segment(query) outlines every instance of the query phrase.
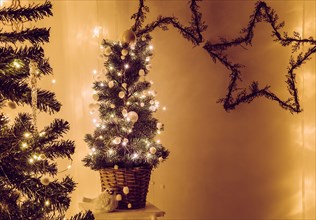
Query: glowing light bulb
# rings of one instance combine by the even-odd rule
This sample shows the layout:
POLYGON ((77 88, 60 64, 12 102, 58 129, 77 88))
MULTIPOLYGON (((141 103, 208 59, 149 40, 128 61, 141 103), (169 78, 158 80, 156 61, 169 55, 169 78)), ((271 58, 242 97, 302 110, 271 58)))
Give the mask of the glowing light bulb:
POLYGON ((14 60, 13 65, 18 69, 21 67, 20 62, 19 64, 16 60, 15 62, 14 60))
POLYGON ((7 0, 0 0, 0 7, 2 7, 6 1, 7 0))
POLYGON ((166 109, 166 107, 164 107, 161 109, 165 111, 166 109))
POLYGON ((146 57, 145 61, 148 62, 150 61, 150 57, 146 57))
POLYGON ((157 141, 156 139, 156 143, 160 143, 160 142, 159 138, 157 141))
POLYGON ((100 87, 104 87, 104 83, 100 83, 100 87))
POLYGON ((94 148, 92 148, 92 151, 95 152, 97 150, 94 148))
POLYGON ((114 154, 114 150, 113 149, 109 149, 108 152, 109 155, 113 155, 114 154))
POLYGON ((149 49, 152 50, 154 49, 153 45, 149 45, 149 49))
POLYGON ((22 143, 22 148, 27 148, 29 146, 25 143, 22 143))
POLYGON ((47 133, 43 132, 40 132, 39 135, 41 137, 42 137, 47 133))
POLYGON ((109 69, 111 70, 115 69, 111 66, 109 66, 109 69))
POLYGON ((68 170, 72 168, 71 164, 70 166, 69 164, 67 167, 68 170))
POLYGON ((137 159, 139 155, 136 153, 135 152, 132 156, 132 159, 137 159))
POLYGON ((32 159, 31 157, 29 160, 29 164, 30 162, 32 164, 34 161, 33 157, 32 159))
POLYGON ((50 205, 50 201, 48 200, 45 201, 45 206, 49 206, 50 205))
POLYGON ((54 79, 50 82, 53 84, 56 84, 57 80, 56 82, 56 79, 54 79))
POLYGON ((125 64, 124 67, 126 69, 130 68, 129 67, 129 64, 125 64))
POLYGON ((97 70, 94 69, 92 72, 93 75, 96 75, 97 74, 97 70))
POLYGON ((93 38, 101 36, 100 35, 100 30, 103 29, 99 26, 96 26, 93 30, 93 38))
POLYGON ((30 133, 24 133, 24 137, 27 138, 31 137, 30 136, 30 133))

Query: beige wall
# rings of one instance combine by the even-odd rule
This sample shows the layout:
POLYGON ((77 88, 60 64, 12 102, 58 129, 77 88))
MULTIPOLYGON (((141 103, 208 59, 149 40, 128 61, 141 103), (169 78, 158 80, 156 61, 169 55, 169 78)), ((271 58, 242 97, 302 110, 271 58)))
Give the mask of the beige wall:
MULTIPOLYGON (((148 199, 167 213, 166 219, 290 219, 315 218, 315 55, 298 73, 299 90, 304 112, 300 114, 292 114, 282 109, 275 103, 262 98, 257 99, 248 105, 244 104, 229 113, 225 112, 221 105, 216 103, 217 99, 225 96, 229 72, 218 63, 214 64, 202 47, 194 47, 174 30, 166 32, 158 30, 152 34, 155 50, 150 77, 154 82, 154 87, 158 94, 158 100, 169 109, 156 115, 165 125, 165 131, 161 136, 162 143, 171 151, 170 159, 153 172, 148 199)), ((54 91, 63 105, 62 111, 55 116, 61 117, 71 122, 71 130, 67 136, 77 142, 72 169, 62 174, 70 174, 79 184, 72 196, 72 204, 68 214, 78 213, 78 202, 84 197, 94 197, 101 191, 98 173, 82 166, 81 159, 89 152, 83 140, 85 134, 93 131, 88 105, 92 101, 91 96, 92 70, 102 68, 102 60, 98 60, 98 44, 101 38, 92 38, 92 31, 95 26, 101 26, 109 39, 117 39, 132 23, 129 18, 137 9, 137 1, 83 1, 68 1, 54 1, 54 17, 45 21, 45 25, 51 26, 51 41, 46 50, 53 68, 57 84, 52 87, 49 76, 42 82, 45 87, 54 91)), ((270 35, 271 30, 267 24, 258 24, 252 49, 231 51, 232 57, 247 66, 244 73, 244 85, 253 80, 258 80, 261 85, 270 84, 273 90, 281 94, 285 98, 287 94, 284 76, 289 58, 290 49, 282 47, 272 42, 270 35)), ((206 40, 217 41, 219 36, 236 37, 241 28, 245 27, 252 12, 255 1, 203 1, 201 5, 204 18, 209 27, 204 36, 206 40)), ((311 35, 315 36, 315 1, 268 1, 269 5, 276 10, 281 20, 286 20, 285 32, 299 31, 306 37, 311 35)), ((186 24, 190 15, 186 1, 171 1, 148 1, 151 11, 147 20, 152 20, 158 15, 174 15, 186 24)), ((48 122, 46 115, 40 114, 41 122, 44 126, 48 122)), ((60 169, 67 167, 69 161, 61 161, 60 169)))

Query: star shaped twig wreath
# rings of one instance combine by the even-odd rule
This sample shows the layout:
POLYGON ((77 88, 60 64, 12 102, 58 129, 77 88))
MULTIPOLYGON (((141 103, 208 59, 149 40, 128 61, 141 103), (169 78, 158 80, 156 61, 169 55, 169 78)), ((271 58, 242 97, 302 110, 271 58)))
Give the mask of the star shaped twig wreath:
POLYGON ((302 39, 298 33, 294 32, 293 37, 289 37, 286 31, 283 35, 278 31, 284 26, 284 22, 277 24, 278 17, 274 10, 267 6, 266 2, 258 1, 256 5, 254 12, 251 16, 247 28, 242 29, 241 33, 245 35, 230 41, 228 41, 222 38, 221 43, 213 44, 208 41, 203 47, 210 55, 214 62, 218 61, 222 63, 225 67, 231 71, 230 77, 231 77, 226 97, 219 100, 223 105, 226 111, 232 110, 238 105, 242 103, 249 103, 254 99, 258 97, 265 97, 271 100, 278 102, 281 107, 293 113, 294 112, 298 113, 302 111, 299 101, 297 88, 296 85, 296 76, 295 71, 308 60, 311 59, 311 55, 316 52, 316 41, 311 37, 307 39, 302 39), (265 22, 270 23, 272 30, 272 36, 276 42, 278 42, 283 46, 292 46, 292 54, 290 58, 287 74, 286 73, 287 81, 286 79, 287 86, 290 96, 287 100, 281 100, 277 95, 270 91, 270 85, 263 88, 259 88, 259 83, 255 81, 249 86, 250 92, 245 89, 241 89, 237 88, 237 82, 242 80, 241 77, 241 69, 242 65, 236 64, 229 60, 228 56, 225 52, 229 47, 236 46, 251 45, 254 34, 254 29, 257 22, 265 22), (295 59, 292 55, 300 49, 303 44, 307 44, 310 46, 305 53, 300 52, 295 59))
MULTIPOLYGON (((295 71, 303 64, 310 59, 312 55, 316 52, 316 41, 311 36, 307 39, 302 39, 299 33, 295 32, 291 38, 287 33, 280 34, 280 29, 284 26, 284 22, 277 24, 278 17, 275 11, 269 7, 262 1, 257 1, 254 12, 250 17, 249 25, 240 32, 245 35, 229 41, 221 37, 221 43, 213 44, 208 40, 203 47, 210 55, 214 62, 219 61, 231 72, 230 76, 231 78, 226 97, 218 100, 218 102, 223 103, 224 109, 227 111, 235 109, 237 105, 244 103, 249 103, 254 99, 258 97, 265 97, 271 100, 278 102, 281 107, 293 113, 298 113, 302 111, 299 101, 296 85, 296 76, 295 71), (286 76, 287 78, 286 82, 290 97, 286 100, 281 100, 277 95, 270 91, 270 85, 260 89, 258 82, 254 81, 250 86, 250 93, 245 89, 241 89, 237 88, 237 82, 241 80, 241 69, 243 65, 234 63, 230 61, 227 54, 225 53, 227 49, 233 46, 238 46, 251 45, 254 34, 254 29, 257 22, 265 22, 270 23, 272 30, 272 37, 283 46, 292 46, 292 55, 290 58, 288 69, 286 76), (310 46, 305 53, 299 53, 294 59, 293 55, 300 49, 303 44, 310 46)), ((199 46, 204 41, 202 32, 206 30, 207 26, 202 20, 202 15, 199 11, 199 7, 197 2, 202 0, 190 0, 188 2, 192 15, 188 26, 183 26, 175 16, 165 17, 159 16, 156 20, 143 27, 143 23, 149 10, 148 6, 144 5, 144 0, 139 0, 139 6, 138 11, 130 17, 136 21, 132 28, 137 37, 150 33, 157 28, 164 30, 168 30, 168 24, 177 29, 181 35, 195 46, 199 46)))

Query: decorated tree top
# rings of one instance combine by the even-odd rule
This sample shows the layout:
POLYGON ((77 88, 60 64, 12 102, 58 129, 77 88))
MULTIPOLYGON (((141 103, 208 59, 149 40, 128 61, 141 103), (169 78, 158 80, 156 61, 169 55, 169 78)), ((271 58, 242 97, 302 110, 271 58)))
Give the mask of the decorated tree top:
POLYGON ((95 119, 96 128, 93 134, 87 134, 85 140, 91 150, 90 154, 84 158, 84 164, 94 170, 111 167, 122 167, 126 168, 137 167, 155 167, 169 156, 169 152, 159 142, 159 140, 155 140, 155 136, 163 130, 163 124, 153 117, 153 113, 159 109, 159 102, 155 100, 155 91, 151 90, 151 83, 145 79, 151 67, 150 60, 153 53, 153 47, 150 43, 151 39, 150 35, 145 35, 137 38, 133 32, 129 30, 123 33, 123 38, 121 42, 115 42, 104 40, 102 44, 106 70, 105 79, 94 82, 94 87, 95 93, 93 97, 98 103, 89 105, 92 110, 98 108, 99 116, 99 120, 95 119))

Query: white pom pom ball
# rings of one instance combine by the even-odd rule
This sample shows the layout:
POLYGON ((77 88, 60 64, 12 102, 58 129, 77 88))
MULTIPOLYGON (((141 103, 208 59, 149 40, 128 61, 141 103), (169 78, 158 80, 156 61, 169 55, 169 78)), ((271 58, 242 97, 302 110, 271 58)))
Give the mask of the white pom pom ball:
POLYGON ((123 187, 123 193, 127 195, 129 193, 129 189, 126 185, 126 187, 123 187))
POLYGON ((114 145, 115 143, 117 145, 121 143, 121 137, 117 137, 112 141, 114 145))
POLYGON ((114 81, 109 81, 108 84, 109 89, 110 88, 114 87, 114 81))
POLYGON ((112 53, 111 46, 110 48, 109 46, 104 49, 104 53, 107 57, 108 56, 112 53))
POLYGON ((94 99, 92 100, 98 101, 99 99, 99 95, 97 94, 93 94, 92 98, 94 99))
POLYGON ((135 111, 132 111, 128 112, 127 116, 128 120, 129 120, 134 123, 136 123, 138 120, 138 115, 135 111))
POLYGON ((155 147, 150 147, 149 151, 151 154, 155 154, 157 150, 155 147))
POLYGON ((121 194, 117 194, 116 197, 116 198, 117 201, 121 201, 122 199, 122 195, 121 194))
POLYGON ((123 32, 122 38, 122 42, 125 43, 132 44, 136 43, 136 36, 134 32, 130 30, 125 30, 127 31, 123 32))
POLYGON ((119 92, 119 96, 118 94, 119 98, 123 99, 125 96, 125 92, 124 93, 123 91, 119 92))

